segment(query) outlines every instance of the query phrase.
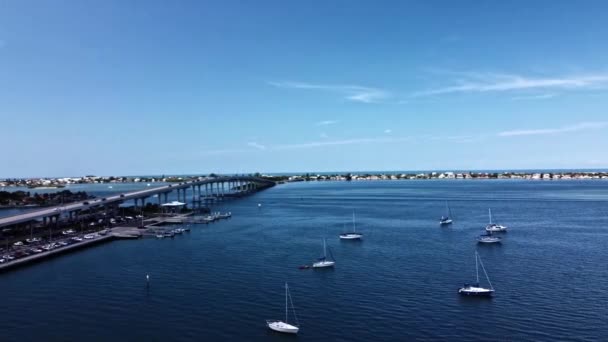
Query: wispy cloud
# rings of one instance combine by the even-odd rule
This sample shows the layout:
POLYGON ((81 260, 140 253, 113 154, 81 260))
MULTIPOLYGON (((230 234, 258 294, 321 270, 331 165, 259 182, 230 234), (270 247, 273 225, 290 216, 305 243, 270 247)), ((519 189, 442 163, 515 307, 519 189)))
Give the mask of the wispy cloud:
POLYGON ((553 77, 533 77, 511 74, 483 73, 465 72, 461 73, 457 72, 449 72, 448 74, 460 76, 457 80, 453 81, 453 85, 415 92, 410 95, 414 97, 459 93, 490 92, 521 91, 539 89, 588 89, 608 86, 608 74, 604 73, 585 75, 553 77))
POLYGON ((266 146, 258 143, 256 142, 248 142, 247 145, 254 148, 261 150, 265 150, 266 148, 266 146))
POLYGON ((316 123, 316 126, 324 126, 336 124, 340 121, 334 120, 323 120, 325 121, 320 121, 316 123))
POLYGON ((385 134, 389 134, 393 132, 392 131, 391 129, 385 129, 384 132, 385 134))
POLYGON ((511 98, 514 100, 537 100, 548 99, 556 97, 558 95, 555 93, 545 93, 547 94, 543 94, 524 96, 518 96, 511 98))
POLYGON ((287 144, 274 146, 273 149, 279 150, 300 149, 342 145, 366 144, 385 143, 399 142, 410 141, 414 139, 414 137, 375 137, 373 138, 360 138, 326 141, 328 140, 320 141, 315 141, 296 144, 287 144))
POLYGON ((526 129, 505 131, 498 133, 498 136, 505 137, 519 136, 536 135, 541 135, 556 134, 560 133, 580 131, 584 130, 597 129, 608 127, 608 121, 604 122, 583 122, 557 128, 530 129, 526 129))
POLYGON ((314 90, 339 93, 346 99, 351 101, 365 103, 374 103, 381 102, 390 97, 390 93, 384 90, 377 88, 355 85, 337 85, 315 84, 300 82, 282 81, 284 82, 267 82, 269 85, 280 88, 284 88, 308 90, 314 90))
POLYGON ((195 154, 202 156, 213 156, 218 155, 233 154, 244 153, 249 151, 249 149, 204 149, 204 148, 199 151, 195 154))
POLYGON ((320 135, 320 139, 321 138, 325 139, 329 137, 328 136, 326 133, 322 132, 320 135))

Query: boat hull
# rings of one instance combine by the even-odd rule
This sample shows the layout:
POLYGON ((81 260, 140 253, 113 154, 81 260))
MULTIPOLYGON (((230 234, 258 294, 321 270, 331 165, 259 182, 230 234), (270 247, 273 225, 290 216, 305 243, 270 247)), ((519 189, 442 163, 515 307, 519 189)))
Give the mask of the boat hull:
POLYGON ((363 234, 355 233, 343 233, 345 234, 340 234, 340 239, 343 240, 359 240, 362 238, 363 234))
POLYGON ((487 238, 485 237, 481 237, 477 239, 478 243, 485 244, 490 244, 501 243, 501 239, 496 237, 487 238))
POLYGON ((459 289, 458 293, 464 296, 485 297, 489 297, 493 296, 494 290, 490 289, 483 288, 477 287, 464 287, 459 289))
POLYGON ((486 226, 485 230, 488 232, 505 232, 507 231, 507 227, 498 225, 494 226, 486 226))
POLYGON ((290 324, 280 321, 271 320, 267 320, 267 324, 268 328, 274 331, 275 331, 288 334, 297 334, 299 330, 299 328, 290 324))
POLYGON ((325 268, 334 267, 335 263, 334 261, 318 261, 320 262, 316 262, 311 266, 314 268, 325 268))
POLYGON ((440 221, 439 224, 442 225, 448 225, 453 223, 454 222, 450 219, 451 220, 440 221))

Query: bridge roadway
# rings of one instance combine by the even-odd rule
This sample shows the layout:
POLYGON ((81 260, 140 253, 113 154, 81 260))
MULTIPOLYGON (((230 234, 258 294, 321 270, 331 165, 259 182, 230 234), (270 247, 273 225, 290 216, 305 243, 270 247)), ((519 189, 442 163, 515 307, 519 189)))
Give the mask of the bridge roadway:
POLYGON ((233 182, 240 184, 246 184, 257 183, 269 186, 274 185, 274 182, 260 178, 248 176, 228 176, 224 177, 207 178, 202 180, 187 181, 180 183, 175 183, 163 186, 120 194, 109 196, 104 199, 100 198, 91 199, 43 209, 30 211, 22 214, 0 218, 0 227, 4 227, 48 217, 58 216, 65 212, 72 212, 113 203, 119 203, 129 200, 135 200, 150 197, 157 194, 168 193, 178 189, 187 191, 188 188, 209 184, 233 182))

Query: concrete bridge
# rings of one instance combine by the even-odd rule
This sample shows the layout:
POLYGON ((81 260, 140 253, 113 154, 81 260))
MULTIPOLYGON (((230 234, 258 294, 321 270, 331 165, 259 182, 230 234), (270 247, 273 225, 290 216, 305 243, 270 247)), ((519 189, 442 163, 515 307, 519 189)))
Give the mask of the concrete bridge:
POLYGON ((238 196, 249 194, 275 185, 274 182, 260 178, 248 176, 226 176, 224 177, 202 178, 157 187, 99 198, 66 204, 61 206, 49 207, 12 216, 0 218, 0 228, 4 227, 20 225, 20 226, 33 224, 36 220, 42 220, 44 224, 58 222, 62 215, 69 215, 70 220, 76 218, 81 211, 99 207, 116 208, 126 201, 133 201, 136 208, 140 202, 143 207, 148 199, 156 195, 159 206, 162 202, 167 203, 169 193, 176 191, 178 200, 187 204, 190 194, 193 203, 209 198, 218 199, 229 195, 238 196))

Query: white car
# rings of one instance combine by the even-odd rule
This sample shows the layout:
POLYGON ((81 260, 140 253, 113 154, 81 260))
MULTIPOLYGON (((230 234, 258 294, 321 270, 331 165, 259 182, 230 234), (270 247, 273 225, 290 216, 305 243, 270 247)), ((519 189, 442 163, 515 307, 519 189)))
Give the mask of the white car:
POLYGON ((23 246, 23 242, 22 241, 18 241, 13 244, 15 246, 23 246))
POLYGON ((88 235, 84 235, 84 239, 91 239, 95 238, 95 235, 91 234, 86 234, 88 235))

